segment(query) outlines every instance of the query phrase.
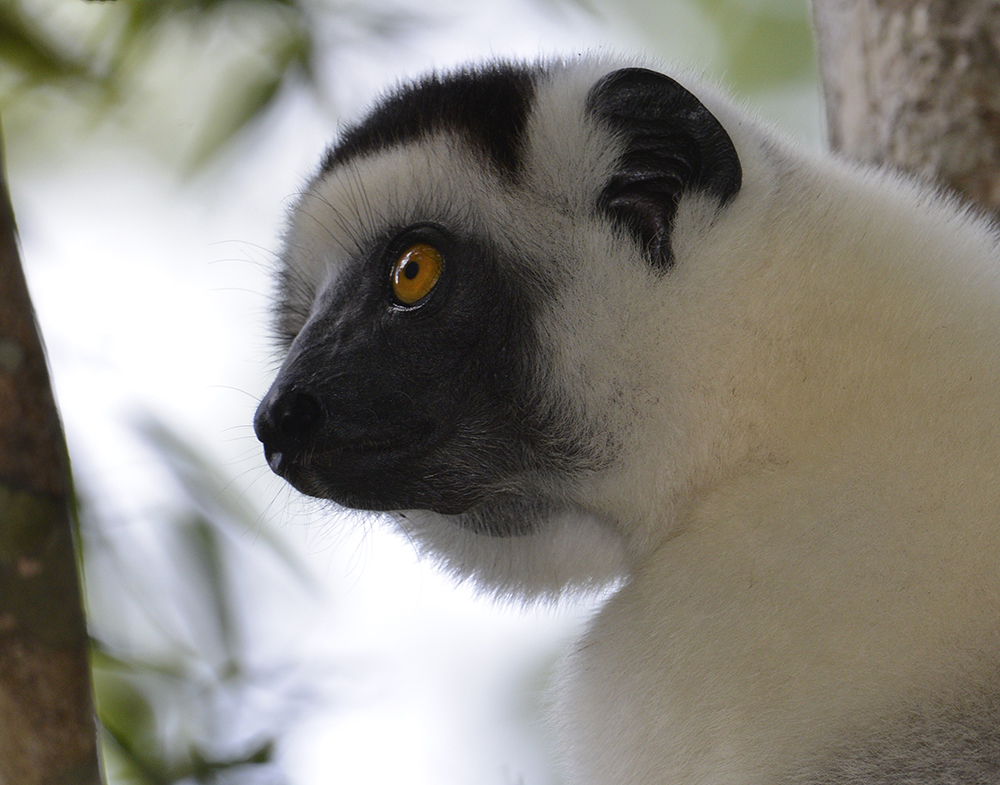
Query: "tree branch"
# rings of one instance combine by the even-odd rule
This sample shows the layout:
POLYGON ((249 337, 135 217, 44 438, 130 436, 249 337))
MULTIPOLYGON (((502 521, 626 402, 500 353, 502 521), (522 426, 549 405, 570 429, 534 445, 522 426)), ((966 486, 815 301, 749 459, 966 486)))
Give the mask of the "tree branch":
POLYGON ((80 598, 77 561, 73 545, 73 500, 65 442, 50 386, 46 361, 19 258, 15 224, 3 170, 2 143, 0 139, 0 782, 21 785, 95 785, 100 782, 89 674, 86 630, 80 598))
POLYGON ((1000 216, 1000 4, 990 0, 814 0, 814 15, 826 101, 830 147, 859 160, 892 165, 925 178, 944 183, 1000 216))

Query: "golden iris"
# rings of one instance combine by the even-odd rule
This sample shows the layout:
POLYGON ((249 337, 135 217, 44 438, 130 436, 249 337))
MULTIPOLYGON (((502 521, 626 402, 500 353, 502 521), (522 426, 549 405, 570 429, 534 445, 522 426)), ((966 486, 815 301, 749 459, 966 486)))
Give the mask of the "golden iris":
POLYGON ((437 249, 427 243, 417 243, 410 246, 399 256, 392 270, 392 287, 395 298, 403 305, 413 305, 428 295, 439 279, 443 266, 443 257, 437 249))

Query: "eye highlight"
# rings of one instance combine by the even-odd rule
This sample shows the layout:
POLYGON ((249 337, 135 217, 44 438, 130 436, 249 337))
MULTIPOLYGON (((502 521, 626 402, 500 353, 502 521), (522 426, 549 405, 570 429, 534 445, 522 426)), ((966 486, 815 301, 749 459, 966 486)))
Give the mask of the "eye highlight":
POLYGON ((400 304, 413 305, 428 295, 437 283, 443 269, 443 256, 434 246, 424 243, 415 243, 407 248, 398 258, 392 270, 391 276, 393 295, 400 304))

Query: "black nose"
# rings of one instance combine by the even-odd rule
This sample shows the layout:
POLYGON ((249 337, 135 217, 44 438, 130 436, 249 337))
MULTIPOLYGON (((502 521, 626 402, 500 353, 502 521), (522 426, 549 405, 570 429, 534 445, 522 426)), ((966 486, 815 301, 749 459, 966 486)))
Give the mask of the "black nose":
POLYGON ((269 394, 259 406, 254 419, 254 427, 257 437, 263 444, 267 461, 275 472, 281 474, 291 460, 300 455, 319 430, 324 418, 322 406, 314 396, 308 393, 293 389, 274 395, 269 394))

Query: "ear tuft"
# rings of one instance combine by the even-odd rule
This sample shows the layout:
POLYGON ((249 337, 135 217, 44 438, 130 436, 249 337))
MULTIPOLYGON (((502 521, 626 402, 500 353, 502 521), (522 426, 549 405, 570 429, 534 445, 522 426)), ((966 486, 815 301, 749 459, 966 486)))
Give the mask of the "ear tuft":
POLYGON ((622 138, 626 145, 614 173, 600 194, 597 206, 612 222, 635 237, 647 250, 651 263, 664 271, 674 262, 670 239, 677 206, 683 194, 694 191, 716 197, 723 206, 739 192, 742 180, 742 169, 731 139, 721 124, 695 96, 671 78, 648 69, 626 68, 608 74, 595 84, 588 95, 587 112, 622 138))

